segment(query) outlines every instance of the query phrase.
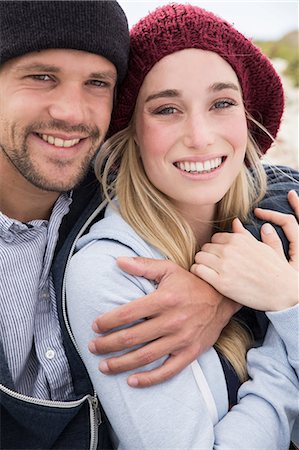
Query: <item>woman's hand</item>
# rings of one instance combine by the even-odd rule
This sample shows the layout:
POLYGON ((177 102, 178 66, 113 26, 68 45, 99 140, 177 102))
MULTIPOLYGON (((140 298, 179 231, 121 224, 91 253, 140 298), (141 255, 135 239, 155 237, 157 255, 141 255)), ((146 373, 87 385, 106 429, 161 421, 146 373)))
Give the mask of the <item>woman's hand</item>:
MULTIPOLYGON (((212 238, 212 242, 203 246, 201 251, 195 256, 195 264, 191 267, 191 271, 207 282, 224 295, 244 305, 255 309, 273 311, 285 309, 298 303, 298 224, 294 216, 258 208, 255 211, 256 216, 264 220, 270 221, 275 224, 281 226, 290 243, 289 250, 289 263, 285 257, 280 239, 272 225, 265 223, 261 229, 262 242, 258 241, 244 228, 239 220, 235 219, 232 225, 233 233, 216 233, 212 238)), ((299 214, 299 199, 295 191, 289 191, 288 200, 294 211, 297 218, 299 214)))

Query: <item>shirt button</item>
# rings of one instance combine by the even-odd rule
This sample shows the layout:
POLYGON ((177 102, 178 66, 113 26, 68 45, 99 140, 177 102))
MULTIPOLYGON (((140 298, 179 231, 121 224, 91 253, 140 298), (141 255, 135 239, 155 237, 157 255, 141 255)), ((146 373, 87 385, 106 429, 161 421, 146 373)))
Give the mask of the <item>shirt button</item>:
POLYGON ((41 294, 41 298, 46 300, 47 299, 49 298, 49 293, 47 291, 43 291, 41 294))
POLYGON ((11 232, 9 233, 5 233, 3 236, 3 240, 8 243, 9 243, 13 242, 14 238, 14 236, 11 232))
POLYGON ((51 349, 48 349, 46 353, 45 354, 46 358, 50 360, 52 360, 55 356, 55 351, 51 349))

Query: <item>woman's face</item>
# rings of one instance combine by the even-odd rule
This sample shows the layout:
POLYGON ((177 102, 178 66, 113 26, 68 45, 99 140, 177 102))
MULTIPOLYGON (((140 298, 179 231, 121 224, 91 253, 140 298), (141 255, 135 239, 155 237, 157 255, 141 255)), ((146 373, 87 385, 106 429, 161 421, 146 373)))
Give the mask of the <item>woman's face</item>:
POLYGON ((224 196, 241 170, 244 160, 247 142, 247 126, 241 91, 237 77, 231 66, 216 53, 195 49, 187 49, 167 56, 158 62, 147 75, 138 96, 136 107, 136 130, 135 139, 138 145, 146 174, 155 187, 169 197, 182 213, 199 212, 204 213, 205 210, 214 211, 215 204, 224 196))

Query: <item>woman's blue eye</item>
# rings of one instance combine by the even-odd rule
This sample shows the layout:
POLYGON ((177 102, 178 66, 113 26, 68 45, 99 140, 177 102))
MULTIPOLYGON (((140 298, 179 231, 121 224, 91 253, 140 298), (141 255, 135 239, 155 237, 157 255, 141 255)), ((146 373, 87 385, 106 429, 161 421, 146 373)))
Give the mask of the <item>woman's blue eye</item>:
POLYGON ((220 100, 222 101, 218 101, 214 104, 212 109, 223 109, 228 108, 235 105, 236 104, 232 101, 228 100, 220 100))
POLYGON ((174 114, 177 110, 176 108, 172 107, 168 106, 170 107, 165 107, 161 109, 156 110, 155 113, 155 114, 166 115, 174 114))

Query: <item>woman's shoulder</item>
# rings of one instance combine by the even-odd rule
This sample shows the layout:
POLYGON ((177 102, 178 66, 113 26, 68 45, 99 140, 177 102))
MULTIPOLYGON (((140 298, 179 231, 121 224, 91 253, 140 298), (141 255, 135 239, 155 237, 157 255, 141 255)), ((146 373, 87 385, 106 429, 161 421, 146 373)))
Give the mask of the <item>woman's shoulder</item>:
POLYGON ((141 256, 151 258, 157 258, 162 259, 163 255, 155 248, 138 235, 136 231, 120 216, 116 201, 107 206, 104 218, 93 224, 88 233, 79 239, 76 247, 76 251, 82 254, 82 252, 87 251, 89 252, 92 245, 102 249, 109 248, 110 253, 114 248, 117 252, 120 248, 126 248, 131 250, 134 254, 129 256, 141 256))
POLYGON ((139 236, 122 218, 115 207, 108 205, 104 218, 93 224, 88 233, 79 239, 76 248, 76 250, 67 267, 66 277, 69 295, 73 293, 74 298, 78 298, 78 291, 87 292, 87 289, 93 299, 97 296, 111 290, 111 286, 118 286, 115 290, 115 295, 118 296, 119 288, 123 290, 124 301, 128 298, 125 294, 131 295, 138 291, 138 296, 150 292, 154 289, 154 284, 144 278, 127 274, 120 270, 116 262, 117 258, 121 256, 130 257, 140 256, 150 258, 162 258, 162 255, 139 236))

